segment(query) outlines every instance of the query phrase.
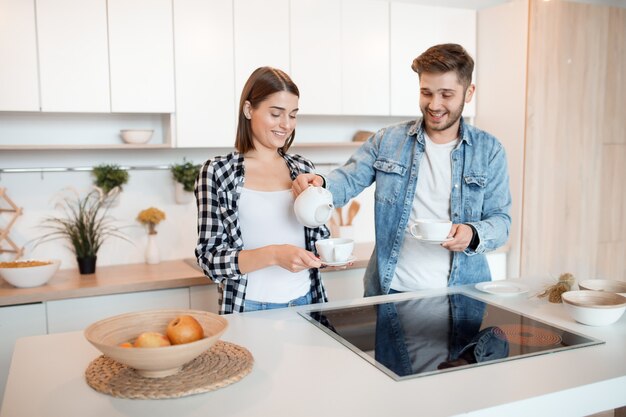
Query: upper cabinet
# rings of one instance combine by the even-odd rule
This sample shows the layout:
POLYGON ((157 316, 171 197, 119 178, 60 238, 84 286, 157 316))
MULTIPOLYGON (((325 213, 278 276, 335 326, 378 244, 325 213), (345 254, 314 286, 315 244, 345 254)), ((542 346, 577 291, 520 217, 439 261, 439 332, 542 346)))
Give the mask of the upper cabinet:
POLYGON ((342 5, 342 26, 341 47, 342 57, 341 61, 342 73, 342 114, 349 115, 389 115, 389 76, 389 5, 388 1, 368 0, 343 0, 342 5))
POLYGON ((109 46, 111 90, 111 112, 168 113, 175 111, 174 77, 173 25, 172 4, 171 0, 108 0, 109 46))
POLYGON ((246 81, 255 69, 262 66, 273 66, 290 74, 289 60, 289 29, 290 25, 289 18, 289 0, 234 0, 234 40, 235 62, 235 93, 238 98, 246 81))
POLYGON ((235 139, 235 114, 236 104, 234 84, 233 41, 233 9, 231 0, 174 0, 174 27, 176 78, 176 100, 177 108, 175 120, 177 143, 177 147, 232 147, 235 139))
POLYGON ((34 1, 14 0, 0 0, 0 111, 38 111, 40 107, 39 102, 37 54, 36 25, 34 1))
POLYGON ((38 38, 41 92, 41 111, 58 112, 110 112, 109 70, 107 29, 107 9, 106 0, 36 0, 37 18, 37 34, 38 38))
MULTIPOLYGON (((391 51, 390 55, 391 81, 391 116, 403 116, 420 114, 419 105, 419 80, 417 75, 411 68, 412 60, 431 46, 443 43, 457 43, 462 45, 475 60, 476 56, 476 14, 474 10, 426 6, 397 2, 391 2, 390 31, 390 39, 391 51)), ((475 115, 476 94, 472 101, 466 105, 463 113, 466 117, 475 115)))
POLYGON ((291 0, 291 37, 291 76, 300 89, 299 114, 337 115, 342 113, 342 107, 341 76, 342 72, 341 61, 341 2, 336 0, 291 0))

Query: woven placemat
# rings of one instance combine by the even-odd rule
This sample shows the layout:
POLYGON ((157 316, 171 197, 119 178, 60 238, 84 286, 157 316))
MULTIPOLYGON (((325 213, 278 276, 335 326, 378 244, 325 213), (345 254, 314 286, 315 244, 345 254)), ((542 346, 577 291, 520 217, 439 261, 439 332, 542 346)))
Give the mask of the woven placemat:
POLYGON ((87 384, 99 392, 120 398, 137 399, 153 399, 176 398, 215 390, 239 381, 251 371, 253 366, 253 357, 247 349, 232 343, 222 341, 218 341, 214 346, 187 364, 176 374, 161 378, 149 378, 139 375, 135 370, 117 362, 103 355, 92 361, 86 369, 85 374, 87 384))

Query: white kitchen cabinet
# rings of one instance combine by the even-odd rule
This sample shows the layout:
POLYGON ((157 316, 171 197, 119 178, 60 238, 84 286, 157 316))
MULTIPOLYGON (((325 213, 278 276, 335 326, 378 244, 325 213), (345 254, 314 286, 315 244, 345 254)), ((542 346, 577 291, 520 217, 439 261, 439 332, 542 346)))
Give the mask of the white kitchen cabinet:
POLYGON ((341 2, 334 0, 291 0, 290 16, 291 62, 291 76, 300 89, 299 114, 332 115, 337 115, 341 114, 342 97, 341 92, 341 2))
MULTIPOLYGON (((457 43, 463 46, 475 60, 476 56, 476 10, 443 7, 425 6, 399 2, 391 2, 390 28, 391 116, 414 116, 421 113, 419 109, 419 80, 417 75, 411 68, 412 60, 433 45, 444 43, 457 43)), ((473 100, 465 106, 463 115, 467 117, 475 116, 475 95, 473 100)))
POLYGON ((41 110, 51 112, 99 112, 106 113, 110 111, 110 103, 106 0, 36 0, 41 92, 41 110))
POLYGON ((389 115, 389 83, 390 79, 389 62, 389 3, 385 1, 373 0, 342 0, 342 34, 341 38, 342 64, 342 115, 389 115))
POLYGON ((41 303, 0 307, 0 332, 3 336, 0 339, 0 405, 1 407, 7 377, 13 353, 14 345, 17 339, 22 337, 46 334, 46 319, 44 305, 41 303))
POLYGON ((51 301, 46 302, 48 325, 48 333, 54 333, 81 330, 93 323, 104 318, 129 312, 153 309, 181 308, 185 309, 189 308, 189 287, 172 289, 138 292, 112 295, 108 295, 51 301))
POLYGON ((125 113, 170 113, 175 111, 174 75, 173 29, 172 0, 108 0, 108 19, 111 91, 111 108, 113 112, 125 113))
POLYGON ((322 273, 322 278, 327 294, 329 301, 356 299, 364 297, 364 290, 363 277, 365 272, 365 268, 355 268, 351 269, 332 271, 322 273))
POLYGON ((289 57, 289 0, 234 0, 234 38, 235 60, 235 94, 238 100, 244 85, 252 72, 257 68, 263 66, 273 66, 290 74, 289 57))
POLYGON ((195 286, 189 288, 190 292, 190 308, 196 310, 201 310, 215 313, 219 313, 219 302, 218 285, 214 284, 195 286))
POLYGON ((233 11, 232 0, 174 0, 174 30, 176 77, 176 134, 178 147, 232 147, 235 139, 236 124, 235 120, 236 106, 234 83, 233 22, 233 11))
POLYGON ((34 1, 14 0, 0 0, 0 111, 40 111, 39 97, 37 51, 36 28, 35 10, 34 1))

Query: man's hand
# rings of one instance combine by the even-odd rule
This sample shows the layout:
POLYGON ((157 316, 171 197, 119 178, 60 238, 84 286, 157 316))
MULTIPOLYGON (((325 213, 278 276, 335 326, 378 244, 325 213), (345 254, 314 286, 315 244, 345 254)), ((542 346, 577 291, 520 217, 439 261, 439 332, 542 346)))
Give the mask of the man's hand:
POLYGON ((311 173, 305 173, 297 176, 295 180, 292 183, 292 192, 295 198, 302 192, 307 189, 310 185, 315 186, 321 187, 323 184, 323 179, 319 175, 311 173))
POLYGON ((458 252, 462 252, 468 247, 471 242, 473 236, 473 232, 471 227, 465 224, 453 224, 449 235, 453 240, 446 242, 442 244, 443 247, 451 251, 458 252))

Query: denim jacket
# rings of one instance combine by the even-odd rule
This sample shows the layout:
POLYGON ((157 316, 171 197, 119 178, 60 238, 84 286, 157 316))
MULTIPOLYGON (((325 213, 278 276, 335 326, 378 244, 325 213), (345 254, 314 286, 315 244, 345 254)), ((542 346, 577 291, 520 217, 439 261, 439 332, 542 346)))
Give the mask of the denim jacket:
MULTIPOLYGON (((388 294, 412 209, 420 165, 425 149, 425 143, 422 119, 392 125, 380 130, 359 148, 343 166, 330 172, 326 178, 326 187, 332 192, 335 206, 340 207, 376 181, 375 200, 375 227, 376 243, 374 253, 368 265, 364 279, 366 296, 388 294)), ((502 246, 507 241, 511 222, 510 213, 511 201, 507 163, 504 148, 494 136, 465 123, 461 118, 459 143, 452 153, 451 221, 456 224, 463 223, 473 225, 478 235, 479 243, 475 250, 467 249, 463 252, 454 252, 448 286, 455 286, 491 280, 489 268, 484 253, 502 246)))

